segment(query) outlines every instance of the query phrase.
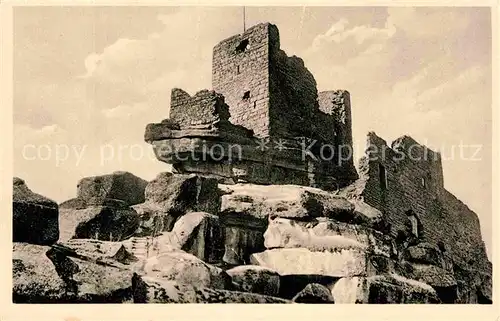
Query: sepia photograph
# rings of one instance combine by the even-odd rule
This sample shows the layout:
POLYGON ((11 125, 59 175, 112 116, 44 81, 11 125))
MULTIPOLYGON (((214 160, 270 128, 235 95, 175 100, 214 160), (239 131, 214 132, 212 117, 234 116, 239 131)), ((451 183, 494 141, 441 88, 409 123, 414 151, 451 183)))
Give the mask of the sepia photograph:
POLYGON ((372 304, 493 304, 493 154, 493 12, 491 7, 399 6, 234 6, 158 6, 80 5, 13 6, 12 11, 12 239, 11 304, 124 303, 372 304))

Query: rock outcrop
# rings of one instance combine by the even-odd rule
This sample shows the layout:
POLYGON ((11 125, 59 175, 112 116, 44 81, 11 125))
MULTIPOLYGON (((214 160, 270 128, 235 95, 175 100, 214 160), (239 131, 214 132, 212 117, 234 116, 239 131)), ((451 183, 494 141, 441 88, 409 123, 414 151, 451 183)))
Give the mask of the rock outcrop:
POLYGON ((238 291, 256 293, 272 296, 279 296, 280 276, 276 271, 261 267, 262 266, 248 265, 241 265, 226 271, 231 278, 233 284, 233 288, 238 291))
POLYGON ((14 243, 13 252, 13 302, 18 303, 123 303, 132 301, 132 277, 133 273, 122 264, 116 262, 109 264, 84 256, 75 254, 71 250, 64 247, 54 246, 50 247, 23 243, 14 243))
POLYGON ((59 237, 59 211, 57 203, 41 195, 32 192, 27 186, 24 180, 16 177, 13 180, 13 242, 23 242, 42 245, 49 245, 55 243, 59 237))
POLYGON ((366 154, 361 159, 358 173, 353 166, 350 94, 343 89, 318 93, 315 80, 299 57, 289 57, 280 49, 277 26, 264 22, 225 40, 214 48, 212 81, 215 91, 203 90, 192 96, 180 89, 172 89, 170 118, 146 126, 144 140, 152 145, 157 159, 173 165, 173 173, 160 173, 151 183, 126 172, 84 178, 78 184, 76 197, 57 206, 54 202, 29 190, 22 179, 14 178, 14 209, 13 302, 90 303, 377 303, 492 303, 492 265, 487 258, 477 215, 445 189, 440 155, 404 135, 390 146, 373 132, 368 133, 366 154))
POLYGON ((171 232, 170 232, 172 240, 171 244, 176 247, 194 255, 205 262, 212 263, 217 263, 221 261, 224 254, 224 240, 222 235, 223 229, 220 223, 219 217, 215 215, 202 212, 192 212, 184 215, 177 220, 171 232))
POLYGON ((179 285, 174 282, 147 277, 142 277, 136 276, 134 279, 134 303, 249 303, 253 304, 260 303, 291 303, 291 302, 280 298, 253 293, 198 287, 193 286, 179 285))
POLYGON ((119 241, 124 240, 134 235, 139 226, 140 218, 136 211, 128 207, 120 208, 105 206, 90 206, 83 209, 76 210, 70 209, 65 209, 61 210, 60 228, 62 230, 60 241, 65 241, 74 238, 92 239, 110 241, 119 241))
POLYGON ((59 223, 61 232, 60 241, 64 241, 74 238, 85 238, 110 241, 120 241, 128 238, 135 234, 141 222, 141 217, 131 206, 145 201, 145 190, 148 182, 128 172, 115 172, 111 174, 84 178, 79 181, 77 188, 77 197, 64 202, 60 204, 61 211, 59 223))
POLYGON ((332 293, 336 304, 349 303, 349 304, 358 303, 367 303, 388 304, 401 303, 405 304, 418 303, 441 303, 438 297, 435 290, 430 286, 424 283, 409 279, 396 275, 376 275, 378 276, 365 277, 342 278, 333 286, 332 293))
POLYGON ((181 251, 173 251, 159 254, 149 258, 144 262, 143 275, 145 275, 160 279, 170 280, 183 285, 192 285, 200 287, 206 287, 220 289, 224 289, 230 286, 231 278, 221 269, 204 262, 192 255, 181 251))
MULTIPOLYGON (((356 211, 356 205, 344 198, 319 189, 292 185, 265 186, 250 184, 238 184, 234 185, 220 185, 223 192, 221 209, 219 215, 226 232, 224 261, 230 264, 248 264, 250 260, 250 254, 264 251, 266 247, 278 247, 278 245, 264 245, 265 231, 267 235, 266 242, 276 242, 272 235, 272 231, 266 230, 271 219, 278 218, 289 218, 304 222, 314 220, 319 217, 336 219, 344 222, 355 223, 371 226, 378 224, 380 217, 370 212, 366 215, 366 209, 358 206, 356 211)), ((277 237, 282 234, 278 232, 277 237)))
POLYGON ((398 239, 384 232, 382 214, 361 200, 347 198, 314 188, 290 185, 276 187, 247 184, 219 185, 213 180, 192 175, 176 174, 162 174, 146 187, 146 202, 134 206, 156 204, 163 207, 155 215, 163 215, 161 222, 171 215, 171 231, 152 225, 156 232, 140 236, 145 227, 141 215, 123 202, 110 201, 103 206, 85 204, 84 209, 66 208, 61 210, 61 242, 50 246, 21 243, 14 244, 14 283, 13 296, 15 302, 101 302, 198 303, 202 302, 265 303, 423 303, 488 302, 491 298, 491 280, 486 275, 479 279, 473 273, 459 269, 440 247, 427 242, 414 242, 405 247, 398 245, 398 239), (196 211, 201 209, 209 210, 213 213, 196 211), (469 280, 469 286, 462 280, 469 280))
POLYGON ((111 174, 84 178, 79 181, 77 187, 77 198, 84 201, 88 204, 100 204, 104 201, 110 199, 123 201, 128 206, 144 202, 145 198, 145 189, 148 182, 128 172, 117 171, 111 174))
POLYGON ((334 303, 334 299, 330 290, 324 286, 320 284, 314 283, 309 284, 292 299, 296 303, 334 303))
POLYGON ((152 233, 166 231, 171 231, 176 220, 181 216, 189 212, 205 212, 213 214, 218 214, 220 207, 220 196, 216 180, 199 176, 194 174, 188 175, 175 175, 168 172, 164 172, 159 174, 156 178, 147 184, 145 191, 145 202, 136 206, 142 218, 142 234, 147 235, 152 233), (155 222, 148 222, 153 219, 155 222))

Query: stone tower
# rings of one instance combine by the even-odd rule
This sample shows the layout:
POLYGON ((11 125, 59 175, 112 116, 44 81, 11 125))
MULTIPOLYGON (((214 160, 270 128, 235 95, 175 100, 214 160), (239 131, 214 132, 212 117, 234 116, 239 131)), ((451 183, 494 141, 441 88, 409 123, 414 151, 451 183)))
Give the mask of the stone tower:
MULTIPOLYGON (((188 157, 183 160, 173 158, 174 154, 158 152, 159 159, 173 164, 178 172, 203 172, 220 177, 225 181, 245 181, 263 184, 295 184, 334 189, 347 185, 358 178, 352 159, 352 146, 350 96, 347 91, 341 90, 318 93, 315 79, 300 57, 293 56, 289 57, 280 47, 279 29, 271 23, 262 23, 218 43, 213 50, 212 83, 213 91, 201 91, 192 96, 180 89, 173 89, 171 103, 171 118, 167 123, 149 125, 144 138, 157 146, 167 146, 169 151, 189 149, 176 139, 181 138, 192 143, 206 137, 210 146, 217 140, 242 147, 242 155, 236 159, 225 150, 220 159, 200 161, 188 157), (267 137, 271 143, 259 151, 259 141, 267 137)), ((196 152, 205 155, 208 150, 201 150, 196 152)))
POLYGON ((242 34, 236 35, 224 40, 214 47, 213 56, 212 85, 215 91, 223 94, 230 109, 231 122, 252 129, 257 137, 266 137, 270 136, 287 138, 300 137, 320 138, 325 141, 331 142, 334 137, 334 129, 330 119, 326 119, 324 114, 320 112, 318 102, 318 94, 314 77, 306 68, 302 59, 294 56, 288 57, 284 51, 280 49, 279 31, 277 27, 269 23, 263 23, 252 27, 242 34))
POLYGON ((278 41, 278 33, 277 28, 269 24, 260 24, 249 29, 241 35, 236 35, 224 40, 214 47, 213 53, 212 76, 212 85, 214 90, 224 95, 226 103, 230 106, 231 122, 237 125, 242 125, 253 130, 256 136, 265 137, 270 135, 270 116, 269 63, 270 47, 278 41))

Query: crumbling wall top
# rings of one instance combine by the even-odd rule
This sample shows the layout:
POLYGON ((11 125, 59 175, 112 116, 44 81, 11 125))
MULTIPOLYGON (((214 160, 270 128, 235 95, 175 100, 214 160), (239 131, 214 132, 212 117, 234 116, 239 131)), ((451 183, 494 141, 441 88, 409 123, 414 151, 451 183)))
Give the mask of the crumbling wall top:
POLYGON ((248 48, 257 45, 268 45, 273 48, 279 48, 280 44, 279 31, 276 25, 267 22, 265 23, 260 23, 249 28, 242 33, 231 36, 221 41, 213 48, 214 56, 215 58, 218 54, 237 53, 242 52, 248 48))
POLYGON ((394 140, 391 145, 392 149, 400 153, 404 153, 406 157, 410 157, 414 159, 441 162, 441 157, 440 153, 432 150, 426 146, 419 143, 414 139, 408 135, 404 135, 394 140))
POLYGON ((224 96, 213 91, 206 90, 202 90, 191 96, 182 89, 174 88, 171 92, 171 98, 170 119, 178 124, 182 128, 196 126, 201 126, 213 124, 222 121, 227 121, 229 118, 229 110, 224 101, 224 96))
POLYGON ((381 148, 382 147, 389 147, 386 141, 375 133, 374 131, 370 131, 367 135, 367 145, 366 143, 367 148, 373 146, 381 148))

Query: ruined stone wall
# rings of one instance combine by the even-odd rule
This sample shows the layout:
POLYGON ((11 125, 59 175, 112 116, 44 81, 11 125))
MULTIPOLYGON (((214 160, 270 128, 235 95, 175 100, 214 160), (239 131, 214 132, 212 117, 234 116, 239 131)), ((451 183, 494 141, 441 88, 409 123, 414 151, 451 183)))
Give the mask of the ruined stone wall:
POLYGON ((405 136, 393 142, 390 148, 385 141, 373 133, 369 133, 366 156, 363 160, 364 164, 364 172, 361 180, 365 180, 362 195, 366 203, 370 204, 383 212, 386 220, 391 225, 391 234, 396 237, 399 231, 404 231, 408 226, 409 220, 407 211, 411 210, 421 223, 419 238, 423 241, 436 245, 442 242, 454 258, 455 263, 463 265, 471 264, 471 260, 477 260, 478 269, 484 268, 487 262, 485 248, 481 235, 479 222, 477 215, 450 193, 444 189, 442 168, 440 154, 420 145, 410 137, 405 136))
POLYGON ((335 90, 333 91, 326 91, 318 93, 319 110, 327 115, 331 115, 334 122, 335 142, 338 144, 344 144, 352 147, 352 119, 351 112, 350 93, 345 90, 335 90))
MULTIPOLYGON (((332 136, 329 140, 338 148, 336 152, 341 156, 343 161, 340 170, 346 178, 357 178, 357 174, 354 166, 353 157, 352 132, 352 121, 350 99, 350 95, 348 91, 342 90, 337 90, 333 91, 326 91, 318 93, 319 111, 319 118, 326 118, 332 121, 334 123, 330 127, 326 127, 332 136)), ((315 123, 321 124, 324 122, 318 121, 315 123)))
POLYGON ((317 85, 314 76, 306 67, 303 60, 296 56, 289 57, 280 47, 279 30, 273 25, 270 34, 269 62, 270 119, 271 135, 281 137, 309 137, 330 144, 335 142, 335 120, 333 116, 320 110, 318 99, 317 85))
MULTIPOLYGON (((315 138, 318 126, 314 121, 319 109, 317 100, 318 96, 315 80, 313 76, 305 66, 303 60, 297 56, 288 57, 284 51, 280 49, 279 31, 275 29, 271 43, 269 57, 270 61, 269 70, 270 76, 269 80, 271 113, 270 118, 271 132, 272 136, 288 137, 303 136, 315 138)), ((332 122, 328 122, 330 133, 333 133, 332 122)))
MULTIPOLYGON (((394 235, 400 230, 404 230, 407 219, 406 211, 412 210, 421 222, 425 221, 426 212, 431 206, 431 202, 442 186, 438 187, 438 184, 431 182, 434 178, 432 174, 434 166, 440 168, 440 158, 434 154, 428 156, 428 160, 422 160, 424 148, 411 148, 412 158, 408 156, 402 148, 393 149, 382 139, 373 133, 369 133, 367 142, 368 178, 363 194, 366 202, 386 213, 387 221, 391 224, 394 235), (430 165, 430 158, 438 157, 435 166, 430 165), (424 184, 421 179, 425 180, 424 184)), ((435 234, 431 232, 426 234, 435 234)))
POLYGON ((249 29, 241 35, 236 35, 224 40, 214 47, 213 52, 212 77, 212 85, 215 91, 224 95, 231 115, 230 121, 234 124, 241 125, 253 130, 257 137, 269 137, 269 44, 272 28, 270 24, 259 24, 249 29))
POLYGON ((453 238, 451 239, 452 243, 450 249, 456 260, 462 266, 466 265, 471 266, 478 270, 491 271, 491 264, 484 259, 487 257, 485 246, 481 236, 480 222, 477 215, 451 193, 445 189, 441 196, 441 201, 443 209, 443 214, 452 230, 453 238))
POLYGON ((228 107, 224 101, 224 97, 220 94, 215 93, 214 91, 204 90, 198 92, 192 97, 184 91, 175 87, 171 92, 171 98, 170 119, 177 123, 180 127, 202 127, 216 123, 220 121, 227 121, 229 117, 228 107))
POLYGON ((318 94, 314 77, 305 66, 302 59, 295 56, 289 57, 280 47, 279 31, 275 25, 267 23, 254 26, 240 35, 236 35, 225 40, 214 47, 213 56, 212 85, 215 91, 223 94, 230 109, 232 123, 245 126, 253 130, 258 137, 266 137, 270 136, 286 138, 299 137, 308 137, 320 139, 330 144, 334 139, 334 118, 319 110, 318 94))

